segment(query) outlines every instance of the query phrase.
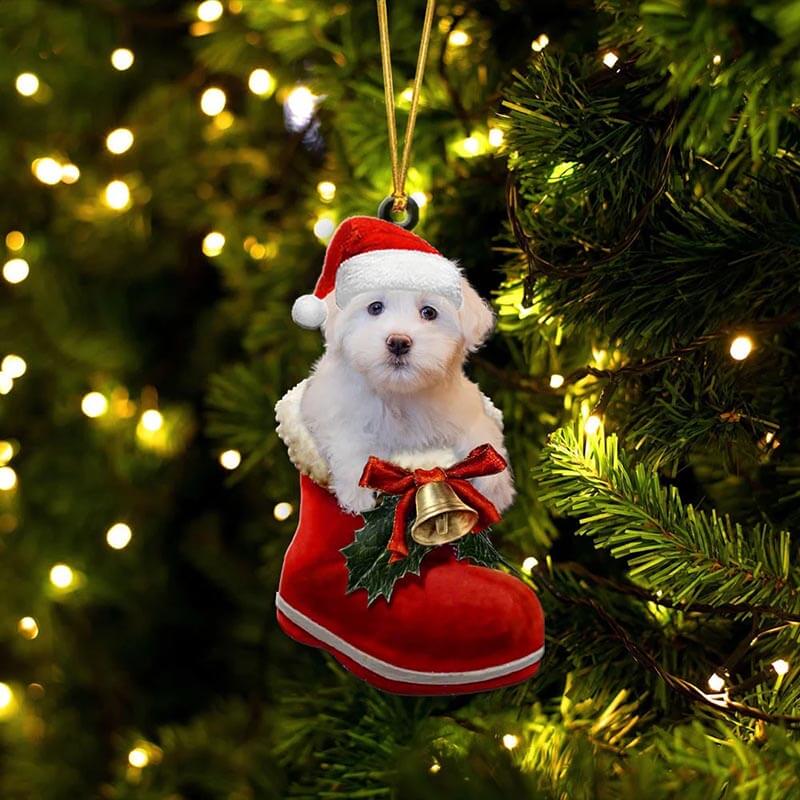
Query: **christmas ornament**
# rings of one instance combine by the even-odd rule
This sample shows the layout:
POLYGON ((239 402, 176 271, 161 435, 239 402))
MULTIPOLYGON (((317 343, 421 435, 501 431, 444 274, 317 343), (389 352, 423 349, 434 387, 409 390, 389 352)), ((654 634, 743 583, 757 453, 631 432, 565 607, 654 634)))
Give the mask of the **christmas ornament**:
POLYGON ((385 0, 378 1, 393 180, 393 194, 381 204, 380 219, 357 217, 344 221, 331 238, 314 292, 295 301, 291 317, 303 328, 322 328, 327 348, 310 377, 288 392, 276 405, 277 430, 300 474, 301 503, 298 527, 286 553, 276 599, 278 623, 288 635, 303 643, 326 650, 349 670, 378 688, 404 694, 454 694, 494 689, 524 680, 537 672, 544 650, 544 619, 538 599, 527 585, 499 569, 502 560, 486 534, 513 500, 513 482, 506 463, 500 412, 463 373, 462 363, 492 329, 493 315, 453 262, 411 231, 417 210, 403 190, 434 3, 429 0, 402 159, 398 158, 385 0), (407 215, 401 225, 390 222, 393 212, 407 215))

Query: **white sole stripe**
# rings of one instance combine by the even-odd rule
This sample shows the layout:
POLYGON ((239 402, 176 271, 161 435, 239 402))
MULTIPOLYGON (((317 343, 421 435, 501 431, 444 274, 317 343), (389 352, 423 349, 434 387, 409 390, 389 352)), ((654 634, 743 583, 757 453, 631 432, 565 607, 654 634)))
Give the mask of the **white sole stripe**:
POLYGON ((458 672, 430 672, 413 670, 397 666, 377 658, 357 648, 290 605, 280 594, 276 592, 276 606, 290 621, 321 642, 331 647, 380 677, 399 682, 426 685, 460 685, 488 681, 505 676, 534 665, 542 659, 544 652, 544 646, 521 658, 505 663, 482 669, 458 672))

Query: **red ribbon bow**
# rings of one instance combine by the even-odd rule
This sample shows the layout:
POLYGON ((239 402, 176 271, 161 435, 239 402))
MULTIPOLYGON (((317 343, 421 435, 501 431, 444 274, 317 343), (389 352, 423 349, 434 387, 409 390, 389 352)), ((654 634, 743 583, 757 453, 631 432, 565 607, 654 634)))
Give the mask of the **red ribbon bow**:
POLYGON ((391 553, 390 564, 409 555, 405 537, 410 509, 418 488, 427 483, 442 481, 447 482, 459 498, 478 513, 478 518, 470 533, 478 533, 500 520, 500 515, 493 503, 474 487, 467 479, 502 472, 507 466, 506 460, 488 443, 474 448, 465 459, 446 469, 436 468, 430 470, 418 469, 410 471, 374 456, 368 459, 359 482, 360 486, 374 489, 386 494, 401 495, 396 508, 391 536, 387 548, 391 553))

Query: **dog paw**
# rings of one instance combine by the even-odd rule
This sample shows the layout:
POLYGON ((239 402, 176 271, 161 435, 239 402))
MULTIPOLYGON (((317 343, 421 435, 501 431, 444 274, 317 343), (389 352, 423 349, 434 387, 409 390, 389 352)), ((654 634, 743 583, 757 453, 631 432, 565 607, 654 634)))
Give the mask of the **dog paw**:
POLYGON ((337 498, 342 508, 352 513, 361 513, 365 511, 372 510, 376 504, 375 494, 372 490, 360 487, 356 487, 349 490, 336 490, 337 498))

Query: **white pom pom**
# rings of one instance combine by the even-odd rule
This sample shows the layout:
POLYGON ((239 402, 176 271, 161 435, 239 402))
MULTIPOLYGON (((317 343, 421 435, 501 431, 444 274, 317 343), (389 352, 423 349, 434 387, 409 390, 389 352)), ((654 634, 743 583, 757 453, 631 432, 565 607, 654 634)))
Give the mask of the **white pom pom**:
POLYGON ((297 298, 294 303, 292 309, 292 318, 295 323, 301 327, 308 329, 317 329, 324 323, 327 316, 327 308, 325 302, 311 293, 297 298))

